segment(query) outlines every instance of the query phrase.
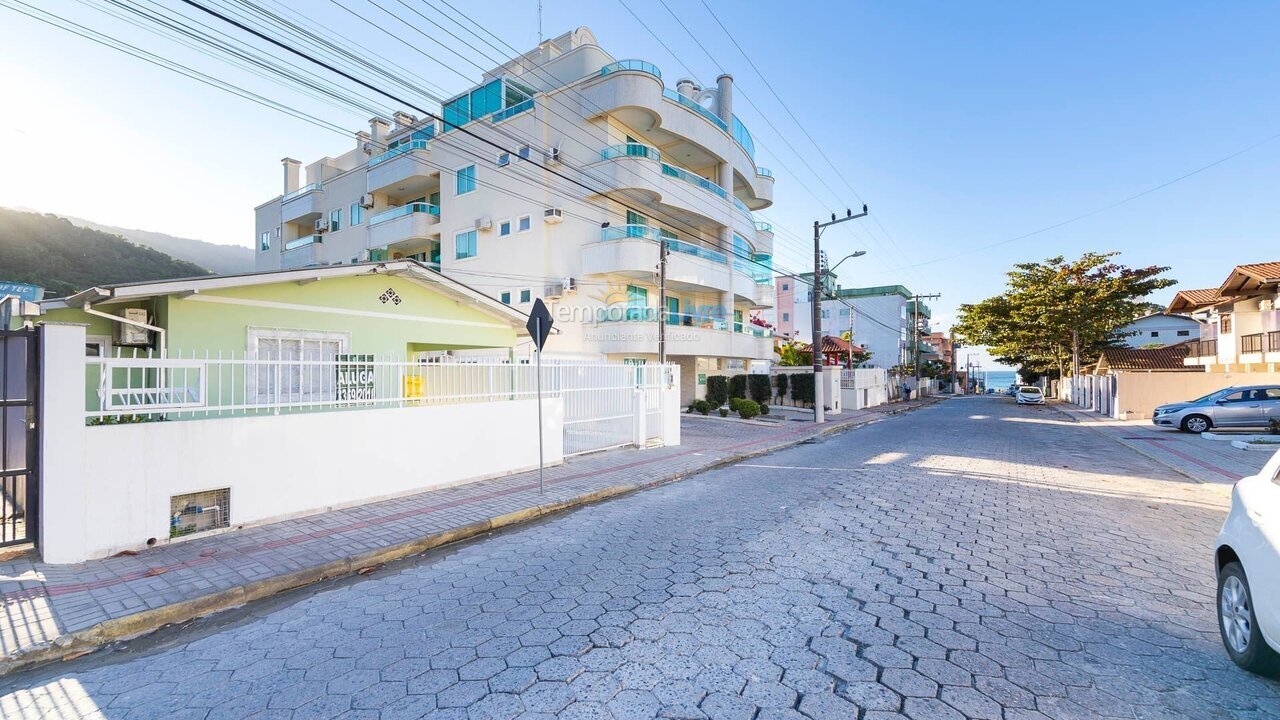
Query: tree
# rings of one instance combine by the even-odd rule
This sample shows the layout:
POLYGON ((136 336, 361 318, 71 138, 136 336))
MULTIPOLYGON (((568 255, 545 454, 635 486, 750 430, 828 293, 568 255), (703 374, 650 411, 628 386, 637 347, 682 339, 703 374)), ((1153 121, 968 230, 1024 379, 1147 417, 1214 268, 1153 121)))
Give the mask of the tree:
POLYGON ((810 353, 806 351, 801 351, 799 342, 793 341, 790 341, 780 344, 777 350, 779 358, 777 365, 787 367, 797 367, 811 364, 810 353))
POLYGON ((1008 287, 1005 292, 975 304, 962 305, 954 331, 970 345, 985 345, 1000 362, 1019 366, 1032 373, 1055 369, 1060 377, 1065 375, 1069 361, 1072 374, 1078 374, 1082 360, 1094 359, 1100 349, 1116 339, 1118 329, 1143 313, 1146 307, 1143 299, 1153 291, 1175 284, 1174 280, 1160 276, 1170 268, 1161 266, 1131 268, 1112 260, 1120 253, 1089 253, 1069 262, 1061 255, 1041 262, 1019 263, 1008 274, 1008 287))

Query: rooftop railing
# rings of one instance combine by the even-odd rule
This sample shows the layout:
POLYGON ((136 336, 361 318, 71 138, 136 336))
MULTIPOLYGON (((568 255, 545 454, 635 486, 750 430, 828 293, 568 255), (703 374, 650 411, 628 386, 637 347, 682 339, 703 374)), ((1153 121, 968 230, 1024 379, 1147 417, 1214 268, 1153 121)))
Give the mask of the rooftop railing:
POLYGON ((634 59, 625 59, 603 66, 600 73, 603 76, 616 72, 627 71, 635 71, 648 73, 658 78, 662 77, 661 72, 655 65, 646 61, 634 59))
POLYGON ((625 143, 608 146, 601 151, 602 158, 607 160, 619 157, 642 157, 660 161, 661 157, 660 152, 657 148, 641 143, 625 143))
POLYGON ((772 178, 774 177, 773 173, 770 169, 765 167, 757 166, 756 169, 756 173, 758 176, 772 178))
POLYGON ((758 232, 765 232, 772 233, 774 232, 772 224, 768 222, 760 221, 755 221, 755 226, 758 232))
POLYGON ((394 158, 411 152, 415 150, 425 150, 429 149, 429 141, 425 140, 412 140, 371 158, 366 166, 371 168, 388 161, 394 158))
POLYGON ((725 132, 729 132, 729 127, 722 119, 699 103, 675 91, 668 89, 664 89, 663 96, 701 115, 725 132))
POLYGON ((281 201, 283 203, 310 192, 317 191, 322 189, 322 183, 312 183, 301 187, 282 196, 281 201))
POLYGON ((440 214, 440 208, 436 205, 424 202, 415 202, 386 210, 373 216, 369 220, 369 225, 374 225, 397 218, 416 213, 426 213, 438 217, 440 214))
POLYGON ((515 116, 533 109, 534 103, 534 99, 528 99, 497 112, 493 113, 491 117, 491 122, 498 123, 515 116))

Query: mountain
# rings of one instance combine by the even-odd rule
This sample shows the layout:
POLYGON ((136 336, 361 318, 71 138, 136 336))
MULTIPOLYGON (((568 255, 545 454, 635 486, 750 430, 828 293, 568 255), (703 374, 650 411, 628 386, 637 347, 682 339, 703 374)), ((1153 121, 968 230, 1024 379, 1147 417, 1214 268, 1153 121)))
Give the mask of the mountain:
POLYGON ((211 274, 204 267, 171 257, 165 253, 130 242, 117 235, 75 225, 63 217, 0 208, 0 280, 34 283, 46 287, 46 297, 59 297, 96 285, 198 276, 211 274))
POLYGON ((92 221, 74 217, 66 217, 75 225, 121 236, 133 243, 160 251, 176 259, 196 264, 217 274, 232 274, 252 271, 254 267, 254 254, 252 248, 242 246, 217 244, 195 239, 179 237, 152 231, 103 225, 92 221))

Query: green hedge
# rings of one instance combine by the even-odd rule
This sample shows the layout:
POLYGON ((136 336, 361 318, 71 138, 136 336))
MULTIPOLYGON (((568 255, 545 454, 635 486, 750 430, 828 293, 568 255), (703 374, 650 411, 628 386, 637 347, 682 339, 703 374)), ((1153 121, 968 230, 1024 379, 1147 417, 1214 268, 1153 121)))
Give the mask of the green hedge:
POLYGON ((736 398, 745 399, 747 396, 746 392, 747 384, 747 375, 734 375, 729 378, 728 387, 728 393, 730 398, 736 398))
POLYGON ((749 398, 758 403, 767 403, 771 398, 772 391, 769 375, 761 374, 748 375, 748 381, 749 398))
POLYGON ((790 377, 791 387, 791 398, 797 403, 813 406, 815 394, 814 376, 811 374, 795 374, 790 377))
POLYGON ((777 375, 776 379, 777 391, 777 396, 784 401, 788 394, 789 380, 789 375, 784 373, 777 375))
POLYGON ((725 376, 710 376, 707 378, 706 393, 706 399, 713 407, 717 408, 723 405, 727 402, 729 396, 728 389, 728 378, 725 376))

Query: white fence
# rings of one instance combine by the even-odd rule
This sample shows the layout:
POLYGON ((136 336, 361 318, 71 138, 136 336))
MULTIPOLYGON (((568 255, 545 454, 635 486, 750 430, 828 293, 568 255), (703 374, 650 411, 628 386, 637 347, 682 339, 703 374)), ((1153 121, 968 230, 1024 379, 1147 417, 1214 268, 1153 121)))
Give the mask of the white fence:
POLYGON ((886 369, 878 368, 842 369, 840 380, 841 393, 843 397, 843 405, 849 409, 858 410, 873 407, 887 403, 891 396, 890 377, 886 369))

